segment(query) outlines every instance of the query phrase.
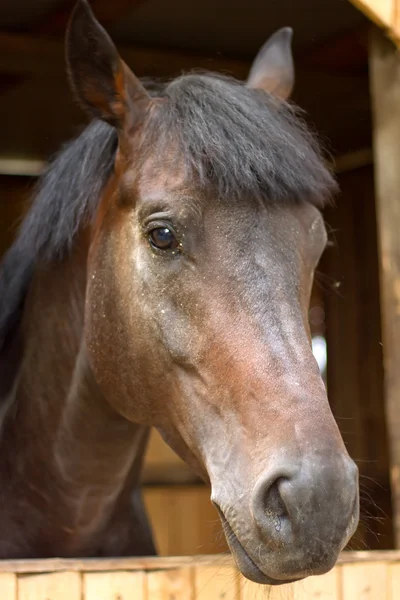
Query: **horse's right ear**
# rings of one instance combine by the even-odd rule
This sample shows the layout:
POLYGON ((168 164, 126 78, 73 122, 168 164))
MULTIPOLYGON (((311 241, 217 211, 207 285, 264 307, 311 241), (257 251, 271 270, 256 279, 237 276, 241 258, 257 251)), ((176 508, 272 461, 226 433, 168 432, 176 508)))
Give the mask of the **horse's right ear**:
POLYGON ((66 40, 66 58, 69 77, 73 91, 81 105, 92 115, 122 129, 135 125, 142 120, 151 102, 150 97, 140 82, 121 59, 112 41, 107 33, 96 19, 87 1, 83 0, 78 0, 73 12, 67 29, 66 40))

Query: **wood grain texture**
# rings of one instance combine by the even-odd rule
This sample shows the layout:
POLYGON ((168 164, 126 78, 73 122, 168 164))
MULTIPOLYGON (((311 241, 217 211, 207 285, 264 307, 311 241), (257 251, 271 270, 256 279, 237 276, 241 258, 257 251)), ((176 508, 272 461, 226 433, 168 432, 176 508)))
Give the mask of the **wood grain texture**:
MULTIPOLYGON (((148 47, 130 47, 118 45, 118 50, 123 60, 135 70, 135 74, 141 76, 170 76, 193 68, 210 69, 217 71, 227 71, 242 79, 247 76, 251 61, 227 58, 217 58, 192 52, 148 47)), ((29 74, 40 76, 59 76, 64 77, 64 42, 28 34, 7 33, 0 32, 0 73, 29 74)))
POLYGON ((147 587, 146 576, 144 572, 137 572, 117 571, 119 572, 101 573, 88 573, 83 575, 83 600, 147 600, 147 587))
POLYGON ((195 600, 194 593, 194 571, 190 568, 183 568, 164 571, 159 571, 149 572, 147 576, 147 598, 150 600, 176 600, 180 599, 191 600, 195 600))
POLYGON ((341 600, 341 567, 337 567, 325 575, 310 577, 303 581, 296 583, 295 585, 294 600, 341 600))
POLYGON ((350 0, 353 4, 375 23, 385 28, 388 28, 392 27, 395 13, 395 7, 397 0, 350 0))
POLYGON ((388 596, 390 600, 398 600, 400 597, 400 563, 388 565, 388 578, 389 594, 388 596))
POLYGON ((389 600, 388 565, 384 562, 376 562, 371 564, 345 565, 341 567, 341 598, 344 600, 389 600))
POLYGON ((17 600, 82 600, 81 575, 76 572, 66 572, 62 573, 47 573, 18 576, 17 592, 17 600))
POLYGON ((240 576, 236 569, 232 566, 220 566, 216 567, 197 567, 195 571, 195 600, 239 600, 240 596, 240 576))
POLYGON ((279 586, 262 586, 241 578, 241 585, 240 600, 297 600, 296 593, 296 584, 290 584, 279 586))
POLYGON ((195 482, 199 482, 199 478, 190 469, 184 462, 164 441, 156 429, 152 429, 148 447, 145 458, 145 463, 141 479, 144 484, 182 484, 195 482))
MULTIPOLYGON (((365 553, 350 553, 349 559, 325 575, 282 586, 261 586, 248 581, 235 572, 233 565, 220 557, 214 566, 210 566, 208 557, 199 557, 189 566, 185 558, 157 559, 142 559, 131 561, 132 568, 97 572, 91 570, 96 560, 79 561, 83 572, 72 571, 31 574, 20 573, 17 577, 11 573, 0 573, 0 600, 265 600, 398 600, 400 596, 400 552, 369 552, 365 553), (140 565, 143 570, 134 569, 140 565)), ((44 569, 49 569, 50 563, 56 561, 40 561, 44 569)), ((114 559, 115 565, 124 563, 124 559, 114 559)), ((109 559, 97 563, 110 566, 109 559)))
MULTIPOLYGON (((147 571, 170 570, 189 567, 194 568, 199 567, 228 567, 234 564, 232 558, 226 555, 200 555, 198 556, 159 557, 124 558, 52 559, 6 560, 0 561, 0 573, 33 574, 37 573, 78 572, 147 571)), ((338 559, 338 565, 365 564, 380 562, 385 562, 389 564, 400 564, 400 550, 389 550, 387 551, 343 552, 338 559)))
POLYGON ((144 490, 144 497, 146 506, 153 529, 159 554, 166 556, 178 556, 193 554, 215 554, 228 551, 225 538, 222 532, 222 526, 217 512, 210 500, 210 488, 201 484, 196 486, 161 486, 149 487, 144 490))
POLYGON ((0 573, 0 596, 1 600, 17 600, 17 578, 15 574, 11 573, 0 573))

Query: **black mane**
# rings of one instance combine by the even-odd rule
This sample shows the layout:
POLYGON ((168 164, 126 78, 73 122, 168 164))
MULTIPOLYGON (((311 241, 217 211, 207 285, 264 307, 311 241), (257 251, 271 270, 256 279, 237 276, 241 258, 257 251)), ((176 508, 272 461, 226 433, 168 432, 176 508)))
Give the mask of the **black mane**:
POLYGON ((83 223, 95 213, 102 189, 109 178, 114 164, 114 158, 117 145, 117 134, 112 127, 100 121, 93 121, 78 138, 66 145, 50 164, 46 171, 39 179, 31 207, 22 223, 16 240, 4 257, 0 265, 0 354, 19 319, 25 298, 36 263, 60 259, 68 253, 74 240, 75 235, 83 223))
MULTIPOLYGON (((235 80, 212 75, 189 74, 178 78, 167 85, 148 86, 152 95, 164 96, 166 100, 148 126, 140 154, 141 159, 158 152, 160 164, 167 148, 174 148, 185 163, 187 176, 195 186, 212 187, 219 197, 233 200, 238 197, 257 198, 271 204, 307 201, 322 207, 337 186, 326 167, 317 141, 310 133, 294 108, 260 91, 251 90, 235 80)), ((110 126, 95 119, 79 137, 64 147, 38 182, 32 205, 22 224, 17 238, 0 265, 0 354, 19 319, 35 265, 59 260, 68 254, 80 227, 95 215, 103 187, 112 173, 117 145, 117 132, 110 126)))
POLYGON ((171 151, 171 144, 176 146, 177 160, 185 162, 187 176, 203 187, 213 187, 218 196, 230 200, 236 197, 261 199, 267 204, 276 204, 306 201, 322 207, 336 189, 336 183, 327 168, 318 141, 310 132, 299 114, 299 109, 259 90, 250 89, 237 80, 212 74, 201 75, 190 74, 179 77, 166 86, 162 94, 167 99, 151 124, 146 139, 148 145, 141 154, 145 156, 151 151, 159 150, 160 161, 171 151))

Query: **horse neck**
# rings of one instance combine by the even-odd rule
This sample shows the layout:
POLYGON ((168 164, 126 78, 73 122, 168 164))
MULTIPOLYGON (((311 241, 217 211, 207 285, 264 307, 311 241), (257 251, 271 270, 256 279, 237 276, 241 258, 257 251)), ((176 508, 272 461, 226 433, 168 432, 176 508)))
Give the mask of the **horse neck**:
MULTIPOLYGON (((102 395, 93 376, 87 357, 83 336, 87 252, 84 244, 78 244, 68 261, 36 272, 29 292, 22 324, 23 356, 12 393, 12 413, 8 418, 2 435, 3 473, 14 473, 9 482, 5 481, 2 490, 6 505, 0 513, 8 515, 9 522, 19 522, 26 515, 26 539, 34 539, 32 555, 61 555, 96 554, 100 550, 118 554, 125 553, 125 548, 115 547, 103 539, 105 535, 115 540, 115 532, 108 532, 117 510, 120 523, 124 510, 131 511, 129 495, 137 485, 148 433, 145 428, 131 423, 115 412, 102 395), (4 487, 10 492, 4 495, 4 487)), ((123 544, 126 534, 117 543, 123 544)))

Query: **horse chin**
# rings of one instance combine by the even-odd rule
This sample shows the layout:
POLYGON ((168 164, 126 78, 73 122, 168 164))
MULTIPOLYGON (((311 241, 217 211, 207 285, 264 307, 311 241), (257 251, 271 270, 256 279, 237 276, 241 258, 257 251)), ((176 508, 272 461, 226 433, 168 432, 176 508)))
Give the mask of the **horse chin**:
POLYGON ((255 583, 267 585, 281 585, 291 583, 301 578, 293 579, 277 580, 266 575, 255 563, 245 550, 230 526, 227 520, 220 509, 217 508, 222 522, 223 528, 228 544, 230 550, 237 566, 242 575, 255 583))

